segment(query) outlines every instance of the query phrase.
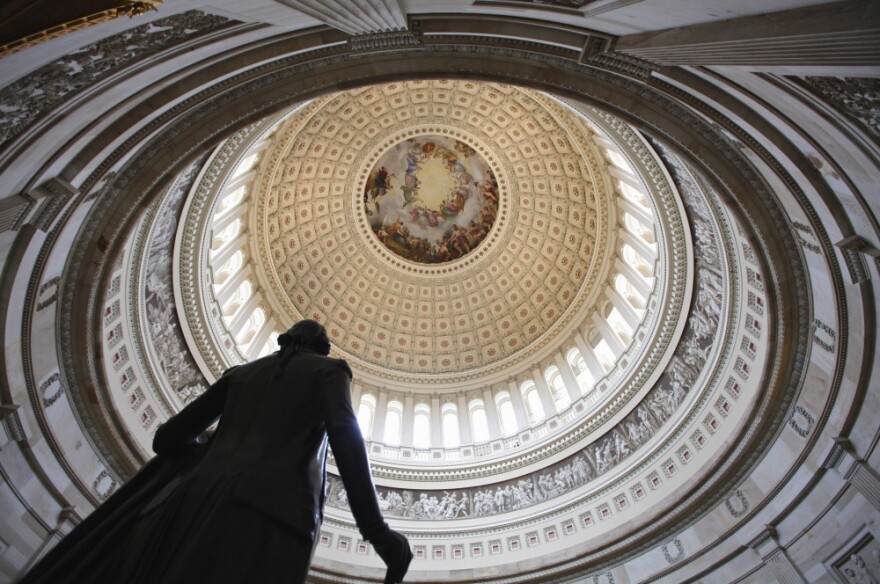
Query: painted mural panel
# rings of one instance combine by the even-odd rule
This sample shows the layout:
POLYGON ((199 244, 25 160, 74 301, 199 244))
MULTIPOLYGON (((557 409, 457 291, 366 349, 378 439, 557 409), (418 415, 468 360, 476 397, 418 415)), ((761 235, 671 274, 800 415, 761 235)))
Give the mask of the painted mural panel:
POLYGON ((494 173, 483 157, 470 146, 459 140, 441 135, 426 135, 400 141, 383 154, 374 166, 364 187, 364 209, 371 228, 380 241, 391 251, 402 258, 419 263, 432 264, 449 262, 463 257, 480 245, 492 228, 498 212, 498 184, 494 173))

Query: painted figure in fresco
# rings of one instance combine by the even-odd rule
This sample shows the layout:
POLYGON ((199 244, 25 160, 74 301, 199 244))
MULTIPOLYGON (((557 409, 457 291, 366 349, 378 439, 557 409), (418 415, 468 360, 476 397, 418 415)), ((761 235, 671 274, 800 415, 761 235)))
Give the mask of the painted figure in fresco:
POLYGON ((443 136, 410 138, 393 148, 377 162, 364 187, 364 206, 372 229, 382 243, 398 256, 421 263, 441 263, 457 259, 475 249, 489 232, 498 213, 498 199, 497 182, 491 170, 472 147, 443 136), (404 177, 399 185, 391 180, 395 175, 404 177), (408 228, 405 237, 395 237, 403 228, 408 228))

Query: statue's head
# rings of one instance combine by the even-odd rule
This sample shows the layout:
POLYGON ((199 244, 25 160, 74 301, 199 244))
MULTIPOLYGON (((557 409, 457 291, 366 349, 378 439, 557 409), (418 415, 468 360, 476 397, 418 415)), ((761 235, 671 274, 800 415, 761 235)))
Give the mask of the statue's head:
POLYGON ((282 349, 290 347, 295 351, 306 349, 310 350, 322 355, 329 355, 331 349, 331 345, 326 330, 323 325, 313 320, 302 320, 293 325, 288 331, 279 336, 278 343, 282 349))

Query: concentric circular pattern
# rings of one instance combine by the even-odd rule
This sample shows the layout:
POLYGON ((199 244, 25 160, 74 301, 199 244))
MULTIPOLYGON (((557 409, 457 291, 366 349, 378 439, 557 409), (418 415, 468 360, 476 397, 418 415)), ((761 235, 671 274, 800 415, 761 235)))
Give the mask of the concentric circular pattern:
POLYGON ((498 213, 500 194, 495 174, 478 151, 462 140, 446 136, 429 134, 400 141, 384 152, 372 169, 364 186, 364 211, 371 229, 384 246, 400 257, 419 263, 429 264, 450 262, 469 254, 483 242, 494 224, 498 213))
MULTIPOLYGON (((527 353, 536 343, 552 340, 592 294, 607 259, 609 192, 602 176, 604 162, 597 153, 591 131, 579 117, 545 96, 511 86, 447 80, 398 83, 368 87, 322 98, 291 116, 276 130, 275 139, 259 165, 249 223, 255 231, 261 269, 270 276, 269 303, 287 312, 280 321, 304 316, 328 323, 333 343, 354 362, 405 373, 452 373, 483 368, 527 353), (485 158, 497 181, 502 204, 490 235, 472 251, 446 263, 426 264, 381 245, 366 218, 365 205, 373 202, 368 190, 376 187, 376 165, 388 148, 402 141, 410 145, 429 134, 446 138, 451 150, 471 148, 485 158)), ((396 185, 405 184, 405 165, 396 185)), ((491 185, 473 175, 478 187, 491 185)), ((457 202, 453 195, 441 203, 457 202)))
MULTIPOLYGON (((485 255, 499 237, 502 227, 508 223, 513 206, 508 195, 510 181, 497 156, 480 138, 468 132, 434 124, 409 126, 379 141, 361 161, 354 182, 366 191, 385 164, 384 160, 402 144, 411 144, 417 141, 436 145, 437 140, 449 146, 446 150, 454 150, 456 146, 474 151, 470 166, 471 170, 486 178, 469 190, 468 197, 472 202, 478 197, 482 200, 479 205, 484 214, 484 218, 477 217, 477 229, 485 233, 472 234, 468 225, 468 238, 464 253, 458 253, 454 244, 447 247, 452 250, 448 259, 413 256, 408 249, 396 248, 389 240, 388 228, 383 235, 374 226, 371 216, 377 209, 375 199, 366 192, 363 208, 354 207, 353 219, 363 236, 363 241, 382 257, 386 265, 395 266, 410 274, 445 276, 466 269, 485 255), (431 266, 440 262, 443 266, 431 266), (497 224, 499 228, 491 229, 497 224)), ((401 188, 398 195, 405 199, 407 195, 401 188)), ((449 201, 455 203, 457 198, 453 196, 449 201)))

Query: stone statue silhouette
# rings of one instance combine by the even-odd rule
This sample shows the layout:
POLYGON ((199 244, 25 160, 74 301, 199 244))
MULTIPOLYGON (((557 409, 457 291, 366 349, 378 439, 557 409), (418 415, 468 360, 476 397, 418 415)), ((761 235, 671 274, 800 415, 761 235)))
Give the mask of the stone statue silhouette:
POLYGON ((279 337, 280 351, 227 371, 214 385, 156 431, 153 447, 164 466, 148 467, 120 491, 121 501, 97 509, 94 522, 83 521, 84 530, 41 562, 21 581, 26 584, 72 582, 182 583, 212 581, 221 584, 260 582, 303 582, 306 578, 323 515, 328 441, 332 449, 360 532, 388 566, 385 582, 401 582, 413 557, 406 537, 388 527, 379 509, 363 439, 350 400, 351 371, 344 361, 328 357, 330 345, 324 326, 305 319, 279 337), (206 446, 198 448, 194 440, 219 417, 219 425, 206 446))

